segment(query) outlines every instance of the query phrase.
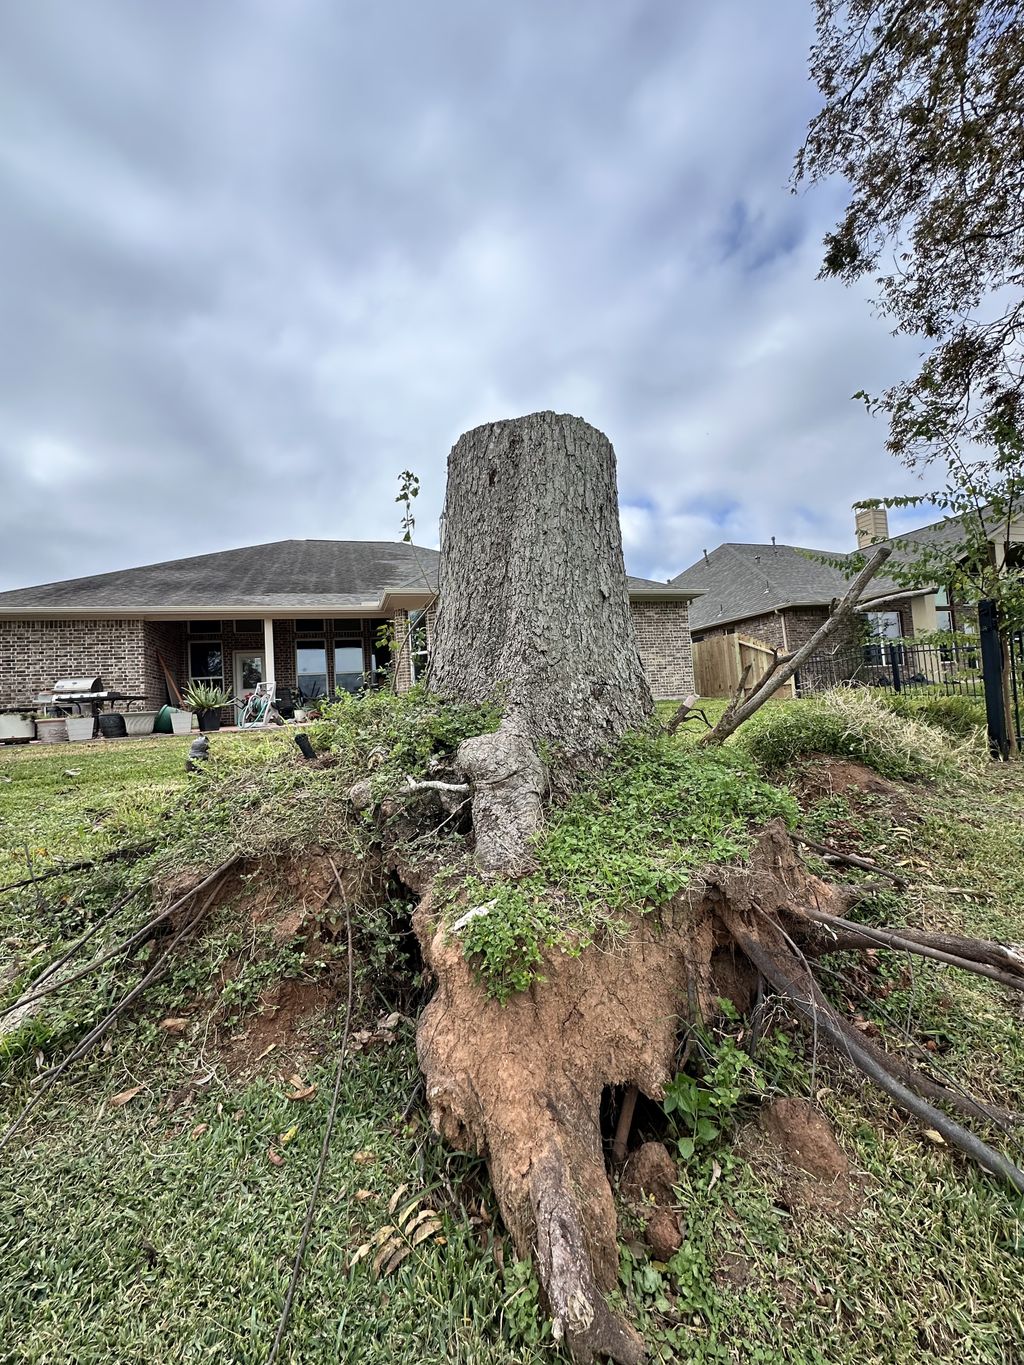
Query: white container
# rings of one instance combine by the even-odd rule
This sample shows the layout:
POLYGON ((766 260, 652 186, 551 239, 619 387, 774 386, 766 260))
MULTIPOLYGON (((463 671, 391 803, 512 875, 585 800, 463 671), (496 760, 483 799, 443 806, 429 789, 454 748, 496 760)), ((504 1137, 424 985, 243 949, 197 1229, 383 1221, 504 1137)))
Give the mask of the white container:
POLYGON ((66 722, 65 718, 59 717, 47 717, 37 719, 36 724, 38 740, 43 743, 53 743, 66 742, 68 738, 66 722))
POLYGON ((153 733, 157 711, 144 710, 135 712, 125 711, 126 730, 129 737, 139 737, 153 733))
POLYGON ((88 715, 68 716, 65 721, 67 732, 67 738, 72 741, 87 741, 94 738, 96 723, 93 714, 88 715))
POLYGON ((172 729, 172 733, 176 735, 185 735, 191 733, 193 714, 189 711, 171 709, 170 717, 172 729))
POLYGON ((36 735, 36 727, 34 719, 25 717, 15 714, 0 714, 0 742, 24 742, 34 739, 36 735))

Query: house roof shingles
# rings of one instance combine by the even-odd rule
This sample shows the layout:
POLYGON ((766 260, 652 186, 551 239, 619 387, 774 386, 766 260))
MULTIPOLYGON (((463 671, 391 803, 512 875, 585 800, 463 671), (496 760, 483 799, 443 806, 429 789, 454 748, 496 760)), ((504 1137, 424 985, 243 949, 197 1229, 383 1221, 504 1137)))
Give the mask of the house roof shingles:
MULTIPOLYGON (((286 611, 329 612, 380 611, 388 594, 429 597, 436 589, 439 552, 402 542, 319 540, 287 540, 218 552, 0 593, 0 617, 32 613, 110 615, 264 612, 286 611)), ((696 594, 687 587, 627 576, 631 595, 685 601, 696 594)))
MULTIPOLYGON (((671 580, 673 585, 692 589, 703 593, 690 607, 691 630, 704 630, 790 607, 826 606, 847 593, 852 576, 814 556, 825 556, 836 561, 849 558, 845 555, 784 545, 724 543, 671 580)), ((871 582, 869 597, 880 597, 900 591, 898 585, 881 576, 871 582)))

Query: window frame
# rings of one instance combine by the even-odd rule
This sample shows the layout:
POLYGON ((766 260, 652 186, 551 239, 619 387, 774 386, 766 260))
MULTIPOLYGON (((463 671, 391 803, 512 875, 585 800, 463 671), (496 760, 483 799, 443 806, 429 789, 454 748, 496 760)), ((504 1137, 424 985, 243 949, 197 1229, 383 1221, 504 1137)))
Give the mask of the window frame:
POLYGON ((325 636, 320 637, 296 638, 295 645, 295 678, 296 692, 302 694, 304 701, 317 701, 330 696, 330 657, 325 636), (322 649, 324 666, 323 670, 299 672, 299 650, 313 648, 322 649), (306 695, 301 683, 301 677, 324 677, 324 691, 311 697, 306 695))
POLYGON ((222 638, 208 639, 190 639, 188 646, 188 675, 191 683, 216 685, 223 691, 225 678, 225 654, 222 638), (192 650, 197 647, 207 649, 216 648, 220 654, 221 668, 219 675, 206 673, 198 674, 193 672, 193 657, 192 650))

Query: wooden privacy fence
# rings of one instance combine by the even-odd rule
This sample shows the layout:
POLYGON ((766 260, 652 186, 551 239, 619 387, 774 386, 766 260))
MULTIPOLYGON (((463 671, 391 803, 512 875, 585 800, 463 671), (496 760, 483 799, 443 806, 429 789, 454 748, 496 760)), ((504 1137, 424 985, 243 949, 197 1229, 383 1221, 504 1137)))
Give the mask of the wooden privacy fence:
MULTIPOLYGON (((744 669, 750 664, 751 670, 744 688, 744 696, 748 696, 764 675, 773 661, 774 651, 766 642, 738 633, 710 637, 693 645, 695 685, 698 693, 705 697, 731 697, 739 684, 744 669)), ((781 687, 777 695, 788 698, 795 694, 792 680, 781 687)))

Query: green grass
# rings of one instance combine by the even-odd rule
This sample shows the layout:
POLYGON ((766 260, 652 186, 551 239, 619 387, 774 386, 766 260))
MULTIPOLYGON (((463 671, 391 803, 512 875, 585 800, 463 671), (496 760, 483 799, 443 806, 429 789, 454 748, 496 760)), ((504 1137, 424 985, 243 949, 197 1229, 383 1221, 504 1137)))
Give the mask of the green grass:
MULTIPOLYGON (((218 976, 225 952, 243 957, 235 1030, 271 972, 302 971, 287 943, 274 956, 228 911, 181 970, 112 1035, 110 1051, 79 1063, 0 1159, 1 1364, 263 1362, 274 1332, 322 1136, 332 1078, 331 1046, 307 1071, 320 1090, 308 1104, 290 1103, 274 1078, 232 1076, 201 1027, 172 1038, 154 1027, 168 1013, 190 1013, 218 976), (141 1092, 121 1109, 110 1097, 138 1084, 141 1092), (285 1156, 280 1168, 267 1159, 271 1143, 285 1156)), ((864 1205, 845 1220, 796 1217, 781 1206, 775 1173, 749 1156, 743 1127, 756 1110, 748 1095, 681 1172, 684 1247, 667 1266, 651 1262, 623 1229, 620 1298, 645 1332, 655 1360, 810 1365, 912 1364, 1011 1365, 1024 1357, 1019 1285, 1024 1253, 1023 1202, 921 1136, 878 1096, 821 1053, 812 1066, 809 1046, 777 1017, 759 1061, 769 1093, 816 1094, 867 1186, 864 1205), (731 1285, 722 1274, 727 1254, 742 1260, 743 1284, 731 1285)), ((495 1255, 493 1212, 481 1165, 431 1139, 420 1110, 401 1118, 418 1076, 410 1024, 393 1046, 350 1058, 320 1208, 282 1360, 534 1365, 563 1361, 540 1318, 535 1279, 503 1249, 503 1269, 495 1255), (387 1202, 401 1184, 443 1213, 444 1228, 386 1280, 350 1264, 354 1251, 390 1221, 387 1202)), ((805 805, 800 821, 810 834, 847 841, 915 874, 907 894, 877 898, 855 912, 865 918, 1024 940, 1024 768, 992 765, 975 784, 907 787, 896 808, 879 796, 827 797, 805 805)), ((184 739, 0 753, 0 814, 7 876, 20 874, 27 841, 39 866, 117 846, 126 832, 163 828, 162 811, 185 811, 184 739)), ((829 991, 895 1046, 934 1043, 931 1061, 992 1102, 1021 1107, 1024 1077, 1020 1006, 993 984, 881 953, 870 970, 844 959, 829 991)), ((680 795, 695 726, 688 726, 670 758, 658 744, 624 785, 636 798, 631 812, 586 796, 555 829, 549 856, 564 871, 566 894, 635 897, 629 833, 660 821, 667 850, 725 797, 761 790, 741 754, 714 770, 691 808, 680 795), (596 830, 616 850, 618 882, 595 888, 582 851, 596 830), (673 793, 668 808, 651 809, 647 778, 673 793)), ((32 894, 0 898, 0 953, 21 955, 72 933, 71 889, 55 878, 43 912, 32 894)), ((113 974, 47 1012, 33 1043, 52 1057, 122 986, 113 974)), ((25 1102, 34 1065, 31 1049, 0 1063, 0 1123, 25 1102)), ((225 789, 250 737, 220 737, 225 770, 188 797, 199 825, 218 784, 225 789)), ((257 742, 245 752, 272 767, 285 756, 257 742)), ((255 807, 238 781, 236 815, 255 807)), ((724 1020, 719 1035, 734 1040, 743 1022, 724 1020)), ((367 989, 360 1010, 384 1008, 367 989)))

